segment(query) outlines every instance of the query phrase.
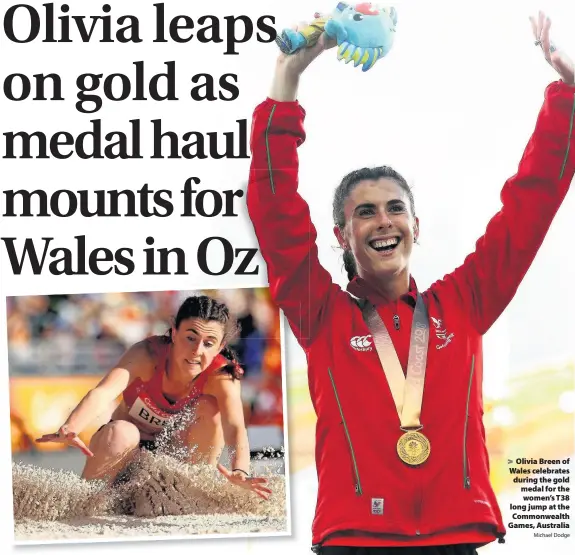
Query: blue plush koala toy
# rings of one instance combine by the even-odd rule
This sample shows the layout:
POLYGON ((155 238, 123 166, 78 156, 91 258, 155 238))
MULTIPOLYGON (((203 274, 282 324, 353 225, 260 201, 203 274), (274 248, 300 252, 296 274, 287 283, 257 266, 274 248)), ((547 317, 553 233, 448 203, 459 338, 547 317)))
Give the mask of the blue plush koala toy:
POLYGON ((352 5, 340 2, 332 14, 324 17, 318 17, 308 26, 297 31, 286 29, 275 40, 283 53, 291 54, 302 48, 313 46, 324 31, 331 38, 336 39, 338 46, 337 51, 338 59, 347 62, 354 61, 354 67, 361 65, 364 72, 370 69, 378 59, 387 55, 392 46, 397 23, 397 11, 393 8, 384 8, 368 2, 352 5))

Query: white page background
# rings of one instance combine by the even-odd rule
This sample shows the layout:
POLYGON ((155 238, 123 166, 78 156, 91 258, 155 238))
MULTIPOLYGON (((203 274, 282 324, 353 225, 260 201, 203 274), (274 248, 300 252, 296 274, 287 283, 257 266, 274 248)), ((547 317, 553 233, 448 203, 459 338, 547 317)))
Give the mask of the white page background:
MULTIPOLYGON (((301 150, 301 192, 308 202, 316 225, 321 262, 343 286, 346 280, 331 228, 331 193, 346 171, 365 165, 385 163, 396 166, 413 185, 421 226, 421 246, 416 249, 412 270, 421 288, 460 264, 499 205, 499 191, 506 178, 514 173, 540 107, 545 86, 557 77, 534 45, 527 16, 542 7, 553 17, 553 37, 575 57, 575 8, 567 2, 531 1, 519 3, 396 2, 399 18, 396 44, 390 55, 365 74, 336 60, 334 50, 316 62, 302 80, 299 98, 307 111, 308 142, 301 150)), ((277 51, 275 45, 252 41, 238 46, 239 56, 223 56, 223 44, 153 43, 153 2, 113 1, 111 16, 137 15, 143 40, 141 44, 96 43, 46 44, 39 41, 21 45, 12 43, 1 32, 0 61, 2 78, 16 72, 27 74, 55 72, 62 76, 66 102, 10 102, 2 95, 1 132, 22 130, 52 132, 64 130, 76 134, 89 128, 89 119, 100 118, 104 130, 127 130, 128 119, 141 119, 143 154, 150 154, 149 120, 162 118, 163 127, 182 134, 186 131, 236 131, 235 119, 247 118, 267 94, 277 51), (164 71, 163 61, 176 60, 179 102, 105 102, 97 114, 79 114, 75 108, 75 76, 85 72, 130 74, 136 60, 145 60, 147 74, 164 71), (194 102, 188 99, 189 77, 195 73, 237 73, 240 96, 236 101, 194 102)), ((202 188, 221 190, 241 188, 247 179, 249 160, 80 160, 74 157, 67 160, 1 160, 1 189, 137 189, 147 182, 152 189, 173 189, 174 215, 168 218, 0 218, 0 237, 54 237, 54 245, 73 247, 72 235, 86 235, 89 248, 134 248, 136 269, 130 276, 53 276, 48 273, 13 275, 4 246, 0 245, 0 350, 7 370, 5 297, 9 295, 243 287, 267 284, 262 259, 258 276, 207 276, 193 263, 195 250, 202 239, 215 235, 225 237, 237 248, 257 246, 242 198, 238 203, 239 218, 178 218, 179 191, 187 177, 200 176, 202 188), (143 276, 142 250, 146 236, 153 235, 156 247, 182 247, 188 254, 188 276, 143 276)), ((536 260, 509 309, 489 333, 485 342, 485 393, 498 397, 506 375, 547 364, 573 361, 575 329, 571 315, 575 311, 573 245, 575 202, 572 191, 563 205, 536 260)), ((112 549, 128 553, 193 549, 200 553, 308 552, 315 495, 315 471, 309 468, 292 479, 293 538, 245 540, 199 540, 193 544, 177 542, 84 545, 81 549, 96 553, 112 549)), ((259 1, 204 3, 171 0, 165 3, 168 15, 248 15, 254 21, 263 14, 275 15, 277 29, 333 8, 332 2, 263 2, 259 1)), ((9 447, 5 447, 2 457, 3 538, 13 537, 9 447)), ((520 553, 528 542, 527 534, 510 533, 506 545, 492 548, 496 553, 520 553)), ((293 338, 287 341, 287 372, 300 370, 306 362, 293 338)), ((70 1, 70 15, 100 14, 102 2, 70 1)), ((554 553, 572 551, 572 539, 543 544, 554 553)), ((8 389, 0 391, 6 424, 8 420, 8 389)), ((0 427, 2 445, 9 446, 9 426, 0 427)), ((54 546, 26 548, 30 553, 66 549, 54 546)), ((210 261, 216 268, 221 257, 214 248, 210 261)), ((3 13, 15 2, 3 1, 3 13)))

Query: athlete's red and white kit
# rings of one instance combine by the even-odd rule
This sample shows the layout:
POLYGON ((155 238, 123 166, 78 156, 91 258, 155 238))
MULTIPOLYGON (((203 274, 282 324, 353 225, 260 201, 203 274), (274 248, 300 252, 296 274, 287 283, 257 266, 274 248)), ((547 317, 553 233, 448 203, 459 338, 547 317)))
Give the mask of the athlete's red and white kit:
POLYGON ((316 234, 307 205, 298 192, 298 148, 305 141, 304 110, 298 102, 263 101, 254 112, 251 142, 252 158, 247 198, 249 212, 267 268, 272 297, 285 314, 307 357, 311 397, 317 416, 315 456, 320 487, 313 526, 313 543, 327 545, 442 545, 458 543, 486 543, 505 536, 505 527, 489 477, 489 465, 483 421, 482 374, 482 337, 508 305, 533 260, 567 192, 575 170, 574 118, 575 88, 558 81, 547 86, 544 103, 517 172, 502 188, 502 209, 490 220, 485 233, 462 265, 422 293, 431 324, 421 417, 422 431, 431 443, 431 456, 419 467, 411 467, 400 461, 395 447, 401 434, 397 410, 368 329, 353 295, 373 302, 390 333, 402 367, 406 370, 416 286, 412 278, 410 292, 399 301, 400 330, 395 330, 392 319, 396 303, 386 305, 359 277, 350 282, 347 293, 337 286, 317 259, 316 234))
POLYGON ((138 378, 131 382, 123 393, 123 400, 134 423, 141 429, 150 434, 156 435, 162 431, 166 421, 175 415, 180 413, 203 395, 205 386, 209 377, 229 364, 228 360, 221 355, 217 355, 209 366, 197 376, 190 391, 187 396, 175 402, 169 402, 165 397, 162 390, 163 378, 167 371, 169 353, 172 345, 164 336, 155 336, 149 339, 149 346, 153 350, 156 363, 154 372, 151 378, 147 381, 138 378))

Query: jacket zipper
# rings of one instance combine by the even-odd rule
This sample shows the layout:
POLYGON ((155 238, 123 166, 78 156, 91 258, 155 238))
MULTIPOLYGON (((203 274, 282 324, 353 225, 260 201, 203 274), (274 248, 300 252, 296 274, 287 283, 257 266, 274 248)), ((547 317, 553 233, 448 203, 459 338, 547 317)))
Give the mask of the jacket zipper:
POLYGON ((422 495, 421 486, 417 480, 418 491, 417 489, 417 499, 414 506, 414 511, 415 533, 416 537, 421 535, 421 525, 420 527, 421 517, 422 495))
POLYGON ((563 163, 560 174, 559 179, 562 179, 568 158, 569 153, 573 127, 573 122, 575 114, 575 94, 574 97, 572 109, 569 131, 567 146, 565 154, 563 163))
POLYGON ((328 369, 329 376, 331 381, 342 422, 349 447, 351 455, 353 466, 355 481, 355 492, 358 496, 363 494, 361 487, 360 478, 352 443, 348 428, 345 419, 342 408, 337 391, 334 379, 330 368, 328 369))
POLYGON ((276 108, 275 103, 272 107, 268 120, 268 123, 265 132, 265 139, 268 168, 271 189, 273 194, 275 194, 275 184, 274 186, 272 167, 268 136, 269 136, 269 130, 271 126, 272 118, 276 108))
POLYGON ((471 483, 469 475, 469 471, 467 453, 467 434, 469 415, 469 407, 471 392, 474 370, 474 365, 475 355, 472 356, 471 367, 466 405, 465 422, 464 428, 463 443, 463 485, 465 489, 470 489, 471 483))

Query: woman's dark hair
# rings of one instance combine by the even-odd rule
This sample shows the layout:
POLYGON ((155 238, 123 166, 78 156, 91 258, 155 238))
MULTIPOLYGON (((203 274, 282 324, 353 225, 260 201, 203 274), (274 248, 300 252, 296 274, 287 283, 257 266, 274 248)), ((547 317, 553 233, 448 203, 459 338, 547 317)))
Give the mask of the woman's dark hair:
MULTIPOLYGON (((235 379, 239 379, 243 372, 236 354, 229 344, 235 340, 240 334, 240 326, 235 317, 229 311, 228 307, 224 304, 209 296, 202 295, 200 296, 193 296, 186 298, 179 308, 174 320, 174 326, 177 330, 181 322, 189 318, 198 318, 207 321, 214 321, 222 324, 224 332, 222 342, 226 345, 220 353, 231 363, 223 368, 235 379)), ((166 333, 166 338, 171 341, 171 327, 166 333)))
MULTIPOLYGON (((391 167, 387 166, 378 166, 380 167, 364 168, 353 171, 347 174, 336 189, 334 194, 333 205, 333 216, 334 224, 343 231, 345 224, 344 204, 346 200, 355 187, 363 180, 377 180, 381 178, 385 178, 392 179, 404 190, 408 197, 412 214, 415 218, 415 206, 413 194, 411 189, 404 177, 391 167)), ((348 279, 351 280, 357 275, 357 269, 354 257, 350 250, 344 250, 343 255, 344 268, 347 273, 348 279)))

